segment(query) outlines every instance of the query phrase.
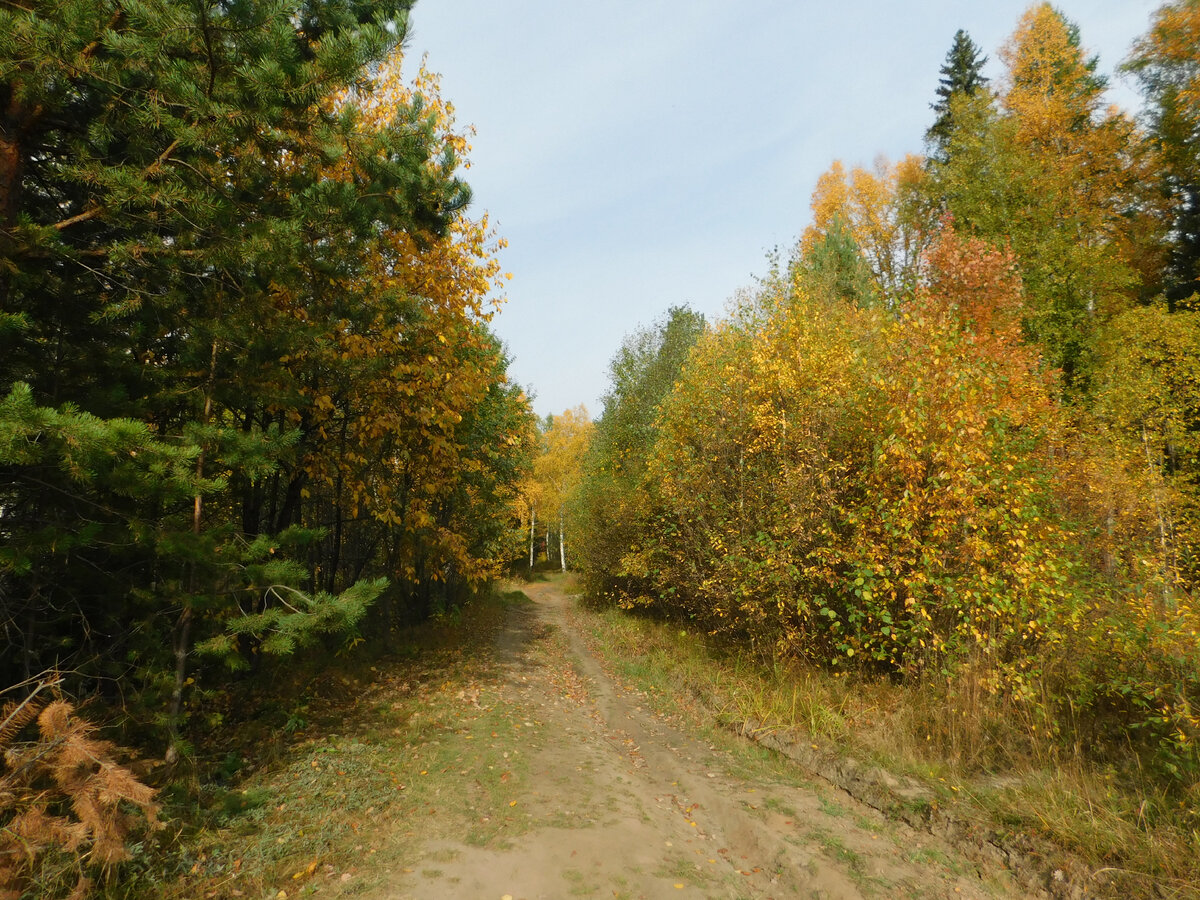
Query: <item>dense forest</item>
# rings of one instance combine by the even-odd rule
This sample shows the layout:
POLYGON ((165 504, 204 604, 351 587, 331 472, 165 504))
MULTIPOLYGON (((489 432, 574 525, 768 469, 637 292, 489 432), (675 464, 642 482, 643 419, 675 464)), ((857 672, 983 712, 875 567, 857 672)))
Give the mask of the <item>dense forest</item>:
POLYGON ((229 691, 267 682, 282 658, 326 654, 456 604, 523 550, 515 503, 537 436, 525 394, 506 377, 506 354, 489 327, 505 279, 495 255, 502 243, 486 222, 465 215, 471 193, 460 174, 470 132, 458 128, 433 76, 399 77, 409 1, 297 0, 282 3, 76 2, 0 6, 0 668, 0 747, 11 755, 1 800, 0 895, 16 897, 41 852, 56 845, 88 848, 91 871, 120 860, 131 802, 153 813, 149 798, 75 710, 119 727, 122 740, 180 765, 198 740, 222 729, 229 691), (78 754, 105 760, 102 777, 72 782, 78 754))
MULTIPOLYGON (((1200 776, 1200 455, 1200 314, 1196 293, 1200 276, 1200 3, 1182 0, 1161 6, 1123 66, 1145 93, 1143 121, 1105 104, 1105 84, 1076 27, 1049 3, 1031 6, 999 53, 1003 75, 989 83, 981 50, 960 30, 942 65, 923 156, 849 169, 838 161, 816 182, 809 225, 795 249, 715 323, 681 307, 629 338, 612 362, 610 385, 571 505, 580 563, 594 599, 692 626, 760 656, 911 686, 989 730, 1003 721, 1043 749, 1101 760, 1155 782, 1193 812, 1200 776)), ((1019 750, 991 740, 992 758, 1019 750)))
POLYGON ((835 161, 815 186, 808 229, 719 322, 680 306, 626 340, 613 359, 602 413, 593 423, 582 407, 539 421, 489 323, 503 298, 502 237, 469 210, 464 168, 470 139, 429 71, 400 76, 410 0, 279 0, 275 3, 69 0, 0 4, 0 743, 0 897, 28 897, 53 859, 58 893, 81 897, 128 855, 129 837, 157 820, 160 786, 196 777, 201 746, 255 714, 234 699, 273 690, 283 672, 331 659, 461 605, 505 570, 581 570, 591 602, 669 621, 761 660, 912 688, 954 713, 964 704, 1027 744, 1150 780, 1194 830, 1200 823, 1200 1, 1162 4, 1122 66, 1146 99, 1138 118, 1106 103, 1106 85, 1076 26, 1046 2, 1030 7, 998 54, 1003 74, 989 81, 983 51, 961 30, 944 58, 922 156, 852 168, 835 161), (164 762, 133 769, 118 744, 164 762))

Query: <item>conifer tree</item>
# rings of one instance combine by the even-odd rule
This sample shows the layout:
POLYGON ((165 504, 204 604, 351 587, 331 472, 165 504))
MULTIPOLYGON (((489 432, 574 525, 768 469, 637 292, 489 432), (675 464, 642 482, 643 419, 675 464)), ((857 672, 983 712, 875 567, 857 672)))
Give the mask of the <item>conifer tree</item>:
POLYGON ((1146 140, 1133 121, 1115 107, 1104 109, 1104 79, 1096 74, 1097 60, 1083 51, 1078 28, 1047 2, 1029 8, 1000 54, 1006 68, 998 104, 983 96, 950 98, 955 121, 941 156, 932 161, 930 185, 935 201, 953 215, 956 226, 996 244, 1007 243, 1016 253, 1026 291, 1025 334, 1044 348, 1046 362, 1063 371, 1068 391, 1087 393, 1097 328, 1144 292, 1145 262, 1156 244, 1157 212, 1149 190, 1155 165, 1146 140))
POLYGON ((1136 76, 1148 103, 1147 111, 1152 135, 1161 155, 1161 188, 1169 203, 1171 220, 1170 251, 1166 276, 1165 295, 1172 306, 1200 291, 1200 52, 1200 4, 1191 0, 1175 0, 1165 4, 1155 13, 1150 31, 1138 41, 1125 68, 1136 76))
POLYGON ((840 215, 835 217, 824 233, 799 260, 798 273, 813 283, 819 294, 835 297, 842 301, 865 307, 875 304, 877 292, 870 269, 849 229, 840 215))
POLYGON ((465 580, 478 581, 495 540, 470 533, 465 506, 496 502, 503 519, 504 481, 521 466, 524 396, 503 389, 505 362, 487 329, 483 298, 499 277, 486 224, 461 220, 471 193, 455 173, 465 140, 452 132, 434 84, 392 91, 411 0, 287 0, 272 4, 157 0, 133 5, 100 0, 0 7, 0 536, 0 624, 21 650, 0 656, 0 684, 56 664, 74 670, 73 692, 112 690, 133 672, 146 688, 140 701, 158 714, 168 704, 173 746, 179 743, 192 645, 200 643, 236 664, 306 644, 312 635, 353 626, 382 586, 383 569, 415 582, 440 576, 451 561, 465 580), (515 442, 477 465, 468 458, 499 437, 511 424, 515 442), (305 616, 285 617, 282 595, 305 616))
POLYGON ((930 106, 938 116, 926 133, 926 140, 935 156, 944 156, 947 142, 954 125, 951 99, 956 96, 969 97, 986 88, 989 80, 981 74, 988 57, 980 55, 979 49, 965 30, 960 29, 956 32, 952 45, 940 70, 939 86, 936 90, 937 100, 930 106))

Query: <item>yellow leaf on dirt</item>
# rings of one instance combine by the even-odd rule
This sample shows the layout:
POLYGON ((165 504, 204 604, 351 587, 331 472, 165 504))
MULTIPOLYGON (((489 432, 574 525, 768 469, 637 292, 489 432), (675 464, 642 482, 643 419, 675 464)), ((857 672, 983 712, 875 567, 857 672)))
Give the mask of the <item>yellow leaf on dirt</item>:
POLYGON ((510 807, 515 807, 517 804, 517 800, 511 800, 509 804, 510 807))

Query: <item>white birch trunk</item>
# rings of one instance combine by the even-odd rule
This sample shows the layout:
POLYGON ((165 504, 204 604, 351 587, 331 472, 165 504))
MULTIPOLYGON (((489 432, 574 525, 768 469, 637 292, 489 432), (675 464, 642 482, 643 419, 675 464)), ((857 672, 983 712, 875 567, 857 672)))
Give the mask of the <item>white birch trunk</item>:
POLYGON ((565 545, 564 522, 563 509, 560 505, 559 514, 559 539, 561 570, 565 573, 567 569, 565 554, 565 545))
POLYGON ((1158 526, 1162 559, 1162 598, 1165 606, 1173 608, 1174 571, 1171 535, 1172 528, 1165 509, 1166 501, 1161 495, 1164 478, 1161 463, 1157 463, 1152 457, 1146 427, 1142 426, 1142 440, 1148 468, 1155 483, 1151 491, 1158 526))
POLYGON ((531 572, 534 566, 535 534, 535 509, 531 504, 530 511, 531 515, 529 547, 529 565, 531 572))

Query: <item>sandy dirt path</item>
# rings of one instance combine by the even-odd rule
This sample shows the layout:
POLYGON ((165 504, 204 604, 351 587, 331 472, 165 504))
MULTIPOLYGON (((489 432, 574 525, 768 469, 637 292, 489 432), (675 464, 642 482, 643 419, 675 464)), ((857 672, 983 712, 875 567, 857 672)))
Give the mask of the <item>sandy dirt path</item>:
MULTIPOLYGON (((391 877, 377 900, 475 900, 556 900, 573 897, 626 898, 974 898, 1020 896, 1000 872, 983 875, 935 839, 890 821, 823 783, 812 783, 774 763, 753 760, 756 750, 738 750, 734 739, 707 741, 685 732, 685 727, 652 711, 644 696, 615 679, 588 646, 571 599, 553 581, 524 587, 533 604, 513 607, 496 643, 490 688, 523 714, 513 726, 527 735, 521 745, 520 801, 502 812, 515 825, 483 843, 431 833, 416 863, 391 877)), ((483 824, 498 813, 480 810, 483 824)))

